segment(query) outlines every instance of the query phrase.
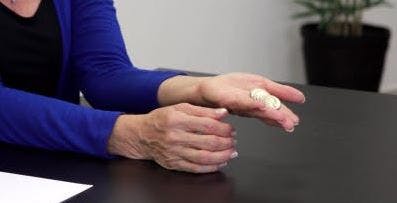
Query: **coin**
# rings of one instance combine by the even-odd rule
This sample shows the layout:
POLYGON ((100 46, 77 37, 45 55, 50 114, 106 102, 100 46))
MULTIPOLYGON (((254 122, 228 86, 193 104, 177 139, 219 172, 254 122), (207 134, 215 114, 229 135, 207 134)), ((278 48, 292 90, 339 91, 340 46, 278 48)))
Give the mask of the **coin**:
POLYGON ((274 109, 280 109, 281 107, 281 101, 276 97, 272 95, 265 90, 263 89, 256 88, 250 91, 250 97, 254 100, 262 102, 267 107, 274 109))
POLYGON ((281 101, 276 97, 272 95, 270 95, 266 97, 264 101, 265 101, 265 105, 277 110, 281 108, 281 101))
POLYGON ((250 94, 251 98, 253 98, 255 100, 261 100, 269 95, 270 95, 266 90, 257 88, 252 90, 251 90, 250 94))

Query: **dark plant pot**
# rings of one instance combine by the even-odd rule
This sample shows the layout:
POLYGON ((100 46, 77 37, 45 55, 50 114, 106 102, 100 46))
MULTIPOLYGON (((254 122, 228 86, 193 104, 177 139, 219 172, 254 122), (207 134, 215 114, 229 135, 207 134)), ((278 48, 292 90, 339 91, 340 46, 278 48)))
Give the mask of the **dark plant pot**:
POLYGON ((301 27, 301 33, 303 37, 303 46, 306 69, 306 73, 309 84, 316 85, 371 91, 378 91, 383 71, 385 55, 387 50, 390 37, 390 32, 387 28, 376 27, 368 25, 364 25, 363 30, 363 35, 360 37, 342 37, 326 35, 317 29, 317 24, 307 24, 301 27))

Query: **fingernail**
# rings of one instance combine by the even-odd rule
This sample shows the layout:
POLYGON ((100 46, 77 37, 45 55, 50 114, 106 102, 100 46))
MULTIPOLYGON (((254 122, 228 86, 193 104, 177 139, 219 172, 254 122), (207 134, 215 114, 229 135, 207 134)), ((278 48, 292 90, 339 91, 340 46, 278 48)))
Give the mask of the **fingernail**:
POLYGON ((231 159, 235 159, 234 158, 238 157, 238 152, 236 151, 231 154, 231 159))
POLYGON ((234 130, 231 134, 232 137, 235 137, 237 134, 236 130, 235 132, 234 130))
POLYGON ((222 168, 223 168, 227 166, 229 164, 226 162, 222 164, 221 164, 217 167, 222 168))
POLYGON ((293 128, 285 130, 290 133, 294 132, 294 129, 296 128, 293 128))
POLYGON ((216 109, 215 112, 217 114, 223 115, 224 114, 228 112, 227 109, 223 108, 218 108, 220 109, 216 109))
POLYGON ((299 124, 299 122, 294 122, 294 126, 298 126, 299 124))
POLYGON ((303 97, 302 104, 306 102, 306 97, 303 97))

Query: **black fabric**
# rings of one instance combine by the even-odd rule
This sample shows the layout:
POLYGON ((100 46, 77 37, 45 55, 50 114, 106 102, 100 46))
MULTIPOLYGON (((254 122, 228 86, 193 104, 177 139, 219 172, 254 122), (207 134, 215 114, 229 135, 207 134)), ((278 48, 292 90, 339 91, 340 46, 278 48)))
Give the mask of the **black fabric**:
POLYGON ((0 75, 1 81, 5 86, 30 92, 47 96, 55 96, 61 69, 61 37, 60 30, 54 6, 51 0, 42 0, 37 11, 33 17, 27 18, 20 16, 9 9, 4 5, 0 3, 0 75))

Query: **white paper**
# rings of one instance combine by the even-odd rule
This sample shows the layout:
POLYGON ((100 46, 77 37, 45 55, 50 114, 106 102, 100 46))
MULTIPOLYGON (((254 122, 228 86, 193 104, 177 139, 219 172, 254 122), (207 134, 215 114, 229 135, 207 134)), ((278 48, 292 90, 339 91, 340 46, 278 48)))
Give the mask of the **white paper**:
POLYGON ((50 203, 61 202, 70 198, 92 187, 92 185, 87 185, 67 182, 54 180, 35 177, 8 173, 0 172, 0 202, 15 203, 50 203))

